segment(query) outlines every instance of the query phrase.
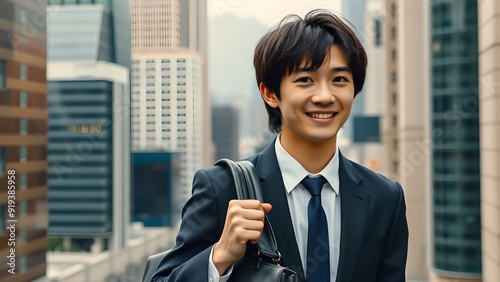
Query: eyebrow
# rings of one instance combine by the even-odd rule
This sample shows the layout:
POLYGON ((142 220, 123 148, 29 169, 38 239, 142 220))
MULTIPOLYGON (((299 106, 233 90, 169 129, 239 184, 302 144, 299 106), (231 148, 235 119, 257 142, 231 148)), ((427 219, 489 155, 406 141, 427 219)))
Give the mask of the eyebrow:
MULTIPOLYGON (((331 72, 345 72, 352 73, 351 69, 347 66, 338 66, 340 67, 335 67, 331 69, 331 72)), ((309 67, 298 67, 294 72, 294 73, 307 72, 312 72, 316 70, 315 68, 309 67)))

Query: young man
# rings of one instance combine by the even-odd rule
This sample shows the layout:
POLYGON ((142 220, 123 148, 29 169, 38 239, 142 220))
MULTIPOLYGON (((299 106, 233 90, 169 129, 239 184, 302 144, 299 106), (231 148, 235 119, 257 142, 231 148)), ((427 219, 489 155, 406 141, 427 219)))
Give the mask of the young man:
POLYGON ((260 153, 248 159, 255 165, 261 181, 264 203, 254 200, 237 200, 233 184, 225 168, 216 166, 198 171, 193 180, 193 195, 183 209, 183 218, 175 246, 161 262, 152 281, 229 281, 233 263, 246 256, 252 256, 251 243, 258 242, 263 226, 263 220, 266 213, 272 225, 282 257, 282 264, 296 271, 302 281, 405 282, 408 233, 403 192, 399 184, 349 160, 341 154, 337 146, 337 134, 349 116, 356 94, 360 92, 364 83, 367 61, 365 51, 351 29, 334 14, 323 10, 309 12, 303 19, 297 16, 288 16, 278 26, 263 37, 256 47, 254 61, 258 85, 268 113, 270 130, 279 134, 275 141, 260 153))

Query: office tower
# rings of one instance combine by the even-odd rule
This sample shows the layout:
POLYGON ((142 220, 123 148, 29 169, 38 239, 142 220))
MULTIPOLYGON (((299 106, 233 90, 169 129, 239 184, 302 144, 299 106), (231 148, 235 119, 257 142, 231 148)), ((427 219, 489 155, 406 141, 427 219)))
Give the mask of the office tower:
POLYGON ((480 127, 481 179, 481 203, 482 275, 483 281, 496 281, 500 276, 500 188, 500 180, 499 176, 500 168, 500 71, 500 30, 500 2, 495 0, 478 1, 479 70, 479 91, 480 127))
MULTIPOLYGON (((365 46, 364 42, 365 32, 365 20, 366 0, 358 0, 354 1, 350 0, 342 0, 342 14, 350 23, 363 46, 365 46)), ((350 117, 343 126, 341 133, 346 139, 352 142, 353 140, 355 128, 354 127, 354 118, 358 116, 364 116, 365 102, 365 90, 363 89, 356 97, 356 102, 353 104, 350 117)), ((355 158, 357 161, 362 162, 363 154, 363 145, 351 145, 350 146, 354 154, 352 155, 359 155, 360 159, 355 158)))
POLYGON ((385 43, 382 26, 385 16, 385 1, 381 0, 366 0, 365 23, 363 38, 364 44, 369 62, 367 69, 367 74, 364 86, 364 98, 365 100, 363 117, 354 117, 355 129, 363 128, 360 130, 354 130, 354 142, 361 142, 363 145, 363 153, 361 163, 374 171, 386 174, 386 169, 382 164, 384 147, 381 143, 380 128, 380 122, 382 114, 382 101, 384 98, 385 83, 384 60, 384 47, 385 43))
POLYGON ((212 127, 215 145, 216 145, 216 159, 226 158, 234 160, 240 160, 239 151, 239 117, 238 115, 239 111, 235 108, 231 106, 215 106, 212 110, 212 127))
POLYGON ((195 171, 203 166, 202 160, 203 152, 202 136, 203 130, 203 112, 201 95, 202 91, 202 70, 203 60, 199 53, 188 49, 145 48, 147 49, 134 49, 132 69, 132 128, 132 150, 167 150, 181 153, 181 176, 180 187, 176 187, 179 191, 183 200, 177 204, 183 205, 185 200, 190 196, 192 179, 195 171))
POLYGON ((47 232, 48 220, 47 195, 47 161, 46 157, 47 143, 47 116, 46 51, 45 4, 41 2, 0 0, 0 175, 0 280, 7 282, 27 282, 44 275, 46 271, 47 232))
POLYGON ((432 111, 430 115, 431 121, 432 155, 432 218, 433 222, 432 261, 433 275, 437 276, 436 281, 446 281, 450 278, 465 278, 480 281, 482 269, 481 258, 481 218, 480 195, 480 157, 478 91, 478 17, 476 0, 446 2, 431 0, 429 4, 430 17, 431 63, 431 96, 432 111))
POLYGON ((426 223, 428 207, 426 203, 429 193, 429 167, 431 152, 427 134, 429 126, 429 68, 428 64, 429 58, 428 49, 429 43, 428 36, 429 28, 427 23, 429 18, 428 5, 423 1, 392 1, 388 4, 390 24, 387 36, 391 42, 387 53, 389 57, 387 61, 390 68, 389 81, 387 94, 389 100, 386 104, 392 112, 387 121, 392 132, 397 133, 389 138, 397 137, 386 144, 389 150, 396 148, 398 155, 394 156, 397 162, 396 177, 404 189, 406 202, 408 224, 412 234, 409 239, 407 267, 407 276, 409 280, 426 278, 427 274, 426 251, 427 246, 426 239, 428 227, 426 223), (393 18, 398 22, 392 22, 393 18))
POLYGON ((163 47, 170 48, 179 47, 181 39, 180 7, 179 0, 131 0, 132 32, 132 48, 153 47, 163 47))
POLYGON ((386 14, 384 26, 385 60, 386 83, 384 105, 384 116, 382 120, 382 139, 387 148, 384 150, 385 156, 383 166, 388 177, 397 181, 399 180, 399 164, 400 146, 398 136, 398 101, 402 95, 398 91, 398 35, 398 0, 386 0, 386 14))
POLYGON ((146 26, 150 18, 141 14, 152 6, 170 11, 168 17, 158 18, 156 24, 164 26, 166 34, 172 35, 170 42, 165 42, 159 29, 144 32, 142 28, 134 28, 133 45, 132 90, 132 143, 135 150, 151 150, 164 149, 181 152, 181 178, 179 192, 185 202, 191 193, 192 176, 197 169, 213 164, 213 143, 211 139, 211 120, 209 102, 207 93, 206 64, 206 1, 164 1, 134 0, 132 6, 133 27, 146 26), (147 37, 151 44, 145 44, 139 39, 147 37))
POLYGON ((211 166, 215 160, 215 145, 212 139, 212 129, 211 102, 208 93, 208 44, 207 0, 180 0, 181 39, 180 46, 186 48, 198 51, 204 59, 203 70, 203 91, 201 96, 204 114, 203 119, 203 166, 211 166))
POLYGON ((48 41, 48 57, 49 61, 62 61, 99 60, 111 62, 130 68, 131 56, 131 51, 129 42, 131 41, 130 28, 130 9, 128 0, 49 0, 49 12, 47 20, 51 23, 49 32, 54 35, 48 41))
POLYGON ((130 89, 129 85, 130 43, 130 22, 128 1, 81 1, 52 1, 47 11, 48 50, 49 112, 49 145, 48 149, 49 171, 49 205, 50 213, 49 234, 62 249, 83 250, 121 250, 127 241, 130 218, 130 89))
POLYGON ((180 217, 181 209, 174 209, 179 201, 178 197, 175 193, 174 187, 178 187, 180 168, 180 157, 178 153, 162 151, 149 151, 145 152, 137 151, 132 153, 133 175, 133 187, 137 187, 140 189, 134 189, 132 200, 132 222, 136 223, 140 222, 146 227, 172 227, 179 221, 180 217))

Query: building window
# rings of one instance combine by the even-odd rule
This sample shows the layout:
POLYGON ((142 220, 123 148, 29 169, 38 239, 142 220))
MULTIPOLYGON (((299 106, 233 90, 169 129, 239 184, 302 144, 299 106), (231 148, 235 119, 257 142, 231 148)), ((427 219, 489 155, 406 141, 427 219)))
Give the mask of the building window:
POLYGON ((22 108, 28 107, 27 106, 28 100, 27 93, 26 91, 20 91, 20 105, 18 105, 22 108))
POLYGON ((397 116, 394 115, 392 118, 392 123, 393 127, 397 127, 398 125, 398 121, 397 116))
POLYGON ((398 150, 398 140, 397 139, 393 139, 393 150, 396 151, 398 150))
POLYGON ((391 58, 393 62, 396 62, 397 58, 397 56, 396 49, 392 49, 391 54, 391 58))
POLYGON ((25 162, 27 159, 27 150, 26 146, 20 146, 19 151, 19 156, 20 162, 25 162))
POLYGON ((20 20, 22 24, 26 24, 27 22, 27 15, 26 10, 22 9, 20 11, 20 20))
POLYGON ((20 122, 19 125, 20 128, 19 131, 21 135, 26 135, 27 131, 27 120, 24 118, 22 118, 18 121, 20 122))
POLYGON ((398 172, 398 168, 399 164, 397 160, 394 160, 393 163, 393 172, 397 173, 398 172))
POLYGON ((25 64, 21 64, 20 67, 20 79, 22 80, 26 80, 27 78, 27 65, 25 64))
POLYGON ((391 16, 396 16, 398 8, 396 4, 397 3, 391 3, 391 7, 390 12, 391 12, 391 16))
POLYGON ((27 204, 26 200, 22 200, 21 202, 20 200, 19 207, 19 212, 20 216, 25 216, 27 213, 27 204))
POLYGON ((4 89, 6 86, 6 62, 1 60, 0 61, 0 89, 4 89))
POLYGON ((393 83, 397 82, 397 74, 394 70, 391 75, 391 80, 393 83))
POLYGON ((0 147, 0 177, 5 175, 6 173, 6 149, 0 147))
POLYGON ((27 268, 26 255, 23 255, 19 257, 19 272, 23 272, 27 270, 27 268))
POLYGON ((397 35, 397 31, 395 26, 394 25, 391 29, 392 39, 396 39, 397 35))
POLYGON ((27 174, 25 173, 20 173, 19 176, 19 186, 21 190, 24 190, 27 186, 27 174))
POLYGON ((397 106, 397 95, 396 93, 392 93, 392 102, 393 106, 397 106))
POLYGON ((382 39, 381 30, 382 29, 381 25, 381 21, 378 19, 376 19, 374 25, 375 42, 375 46, 380 46, 382 44, 381 39, 382 39))
POLYGON ((20 228, 19 233, 19 241, 21 244, 25 244, 26 242, 26 229, 24 228, 20 228))

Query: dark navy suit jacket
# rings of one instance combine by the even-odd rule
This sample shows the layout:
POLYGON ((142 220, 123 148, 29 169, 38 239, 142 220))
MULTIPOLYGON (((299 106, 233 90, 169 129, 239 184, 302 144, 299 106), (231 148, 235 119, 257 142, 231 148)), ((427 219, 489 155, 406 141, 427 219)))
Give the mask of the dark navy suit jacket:
MULTIPOLYGON (((400 282, 405 281, 405 269, 407 254, 408 232, 403 191, 399 184, 339 155, 340 160, 339 167, 341 210, 341 226, 340 255, 336 282, 400 282)), ((192 195, 184 207, 182 213, 182 221, 175 246, 161 262, 152 280, 156 282, 165 281, 207 282, 209 257, 212 247, 219 239, 222 233, 229 201, 237 198, 232 179, 224 167, 215 166, 197 171, 194 177, 192 195)), ((282 257, 283 264, 297 272, 301 280, 304 280, 304 273, 294 233, 281 172, 278 165, 273 142, 259 154, 247 159, 255 165, 261 182, 264 201, 272 204, 273 208, 268 214, 282 257)))

